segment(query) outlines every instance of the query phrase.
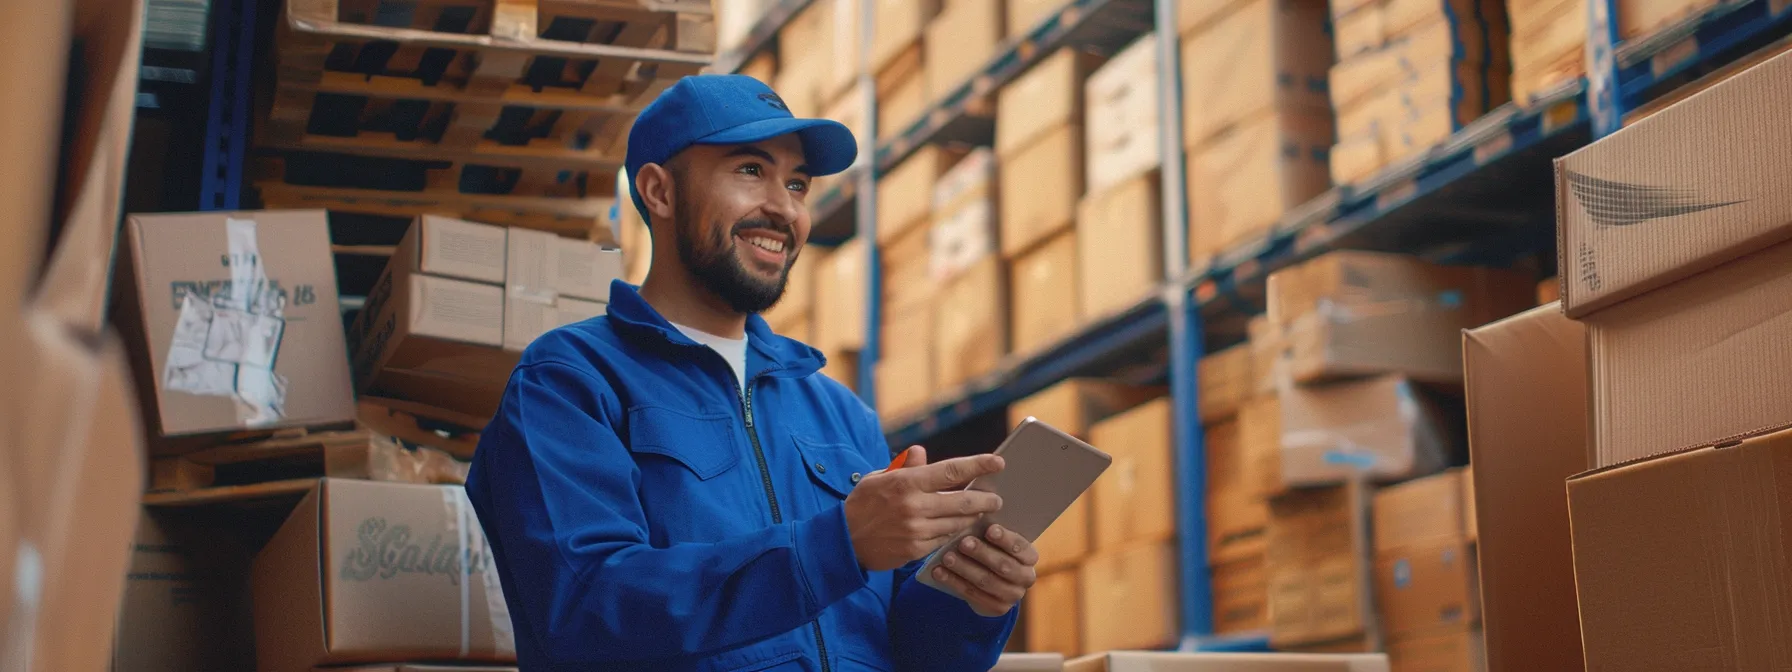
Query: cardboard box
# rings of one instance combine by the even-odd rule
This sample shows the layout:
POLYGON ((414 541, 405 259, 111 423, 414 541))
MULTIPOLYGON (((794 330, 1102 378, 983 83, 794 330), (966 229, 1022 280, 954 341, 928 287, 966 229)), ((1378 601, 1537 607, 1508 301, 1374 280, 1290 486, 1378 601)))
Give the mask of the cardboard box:
MULTIPOLYGON (((1343 61, 1332 67, 1329 76, 1330 102, 1337 110, 1346 111, 1364 103, 1376 94, 1398 91, 1405 107, 1412 108, 1440 105, 1479 112, 1488 108, 1490 92, 1485 90, 1489 75, 1482 44, 1465 45, 1452 22, 1439 21, 1386 48, 1343 61)), ((1485 42, 1476 32, 1477 40, 1485 42)))
MULTIPOLYGON (((1057 653, 1028 653, 1006 652, 1000 656, 996 665, 990 672, 1061 672, 1063 668, 1064 656, 1057 653)), ((1010 640, 1012 645, 1015 640, 1010 640)))
POLYGON ((869 71, 866 65, 863 43, 863 2, 851 0, 833 0, 832 15, 833 20, 830 56, 830 68, 823 86, 824 94, 839 93, 851 87, 861 73, 869 71))
POLYGON ((1283 327, 1287 370, 1294 382, 1309 383, 1334 378, 1396 372, 1424 382, 1450 383, 1461 381, 1461 351, 1457 341, 1460 330, 1473 328, 1526 309, 1531 304, 1531 280, 1513 272, 1489 268, 1434 265, 1409 256, 1354 251, 1333 253, 1270 275, 1267 288, 1270 319, 1283 327))
POLYGON ((382 483, 347 479, 322 479, 255 558, 251 573, 258 668, 267 672, 306 671, 317 665, 374 661, 396 657, 507 663, 516 660, 511 623, 489 546, 461 487, 382 483))
POLYGON ((1014 154, 1006 156, 1001 173, 1000 244, 1004 255, 1010 258, 1016 257, 1075 223, 1079 199, 1083 196, 1082 133, 1078 126, 1060 126, 1042 135, 1030 145, 1014 154))
POLYGON ((1182 41, 1182 72, 1184 97, 1184 147, 1198 148, 1229 127, 1262 117, 1268 110, 1280 108, 1304 108, 1316 114, 1328 114, 1330 106, 1325 83, 1333 52, 1325 0, 1252 0, 1182 41))
POLYGON ((1115 651, 1089 656, 1065 663, 1065 672, 1385 672, 1389 669, 1386 656, 1378 653, 1341 655, 1327 654, 1247 653, 1186 653, 1131 651, 1115 651))
POLYGON ((877 240, 879 244, 890 244, 914 227, 924 227, 933 213, 933 191, 939 177, 966 155, 963 150, 948 148, 938 145, 923 145, 878 181, 877 208, 877 240))
MULTIPOLYGON (((844 89, 827 104, 822 113, 824 117, 840 122, 848 128, 862 148, 868 142, 874 142, 870 128, 871 112, 866 106, 866 90, 857 86, 844 89)), ((861 152, 854 165, 859 167, 869 160, 866 152, 861 152)), ((847 176, 835 175, 836 180, 847 176)))
POLYGON ((1585 73, 1585 44, 1588 33, 1587 10, 1584 0, 1560 0, 1535 11, 1522 14, 1515 10, 1512 14, 1514 25, 1510 52, 1513 64, 1513 99, 1524 102, 1585 73), (1520 20, 1531 23, 1535 27, 1526 27, 1520 20))
POLYGON ((998 91, 995 148, 998 155, 1009 160, 1051 132, 1067 126, 1080 128, 1083 120, 1085 79, 1105 61, 1100 55, 1070 48, 1062 48, 1042 60, 998 91))
POLYGON ((804 107, 816 106, 826 96, 825 85, 832 80, 834 55, 832 42, 835 34, 834 17, 836 2, 829 0, 808 3, 779 29, 777 43, 779 66, 778 78, 787 84, 775 88, 787 104, 800 99, 804 107))
POLYGON ((1040 575, 1022 602, 1022 608, 1025 613, 1025 634, 1028 651, 1055 652, 1069 657, 1081 653, 1079 619, 1082 611, 1079 607, 1080 591, 1077 571, 1073 570, 1040 575))
POLYGON ((1257 483, 1258 491, 1264 497, 1274 496, 1286 489, 1282 472, 1282 411, 1280 398, 1272 395, 1257 398, 1241 406, 1238 416, 1243 453, 1252 461, 1251 481, 1257 483))
POLYGON ((1428 546, 1468 538, 1468 528, 1465 504, 1466 470, 1456 469, 1383 488, 1372 497, 1374 545, 1378 552, 1428 546))
POLYGON ((1275 395, 1280 379, 1286 377, 1286 368, 1283 362, 1285 343, 1281 328, 1269 320, 1267 315, 1252 316, 1247 325, 1248 342, 1253 358, 1252 370, 1255 381, 1253 388, 1256 397, 1275 395))
POLYGON ((941 9, 940 0, 875 0, 872 9, 871 19, 874 32, 871 46, 870 61, 871 70, 875 72, 883 70, 906 49, 922 38, 926 26, 941 9))
POLYGON ((970 269, 943 289, 938 305, 933 344, 936 348, 934 383, 939 389, 955 389, 994 370, 1008 351, 1009 337, 1007 320, 1009 299, 1006 269, 999 259, 989 258, 970 269))
POLYGON ((1066 6, 1064 0, 1006 0, 1006 36, 1010 38, 1028 33, 1046 18, 1066 6))
POLYGON ((1788 591, 1783 521, 1792 513, 1792 495, 1785 491, 1783 475, 1792 470, 1792 433, 1784 431, 1723 446, 1700 448, 1576 476, 1567 485, 1582 639, 1587 669, 1646 669, 1669 664, 1677 668, 1774 669, 1792 664, 1783 615, 1792 611, 1792 591, 1788 591))
POLYGON ((355 412, 327 223, 322 210, 133 215, 127 222, 127 250, 121 251, 116 322, 128 336, 133 358, 146 375, 139 375, 139 393, 153 438, 350 422, 355 412), (233 277, 245 287, 257 282, 262 292, 231 293, 233 277))
POLYGON ((1264 233, 1289 209, 1302 204, 1330 188, 1329 150, 1334 142, 1330 112, 1281 108, 1270 114, 1244 121, 1213 137, 1209 142, 1189 155, 1187 184, 1190 208, 1189 237, 1192 259, 1205 260, 1224 249, 1264 233))
POLYGON ((769 86, 773 86, 776 79, 777 65, 777 54, 769 52, 762 52, 742 65, 738 73, 751 77, 769 86))
POLYGON ((1162 396, 1165 391, 1161 388, 1129 385, 1096 379, 1070 378, 1012 404, 1008 410, 1008 426, 1015 427, 1027 417, 1034 417, 1074 436, 1088 438, 1090 427, 1115 415, 1162 396))
POLYGON ((1360 477, 1381 482, 1401 481, 1441 471, 1459 451, 1460 421, 1436 395, 1400 376, 1390 376, 1282 391, 1281 473, 1285 483, 1291 486, 1326 485, 1360 477))
POLYGON ((1602 308, 1792 238, 1792 196, 1770 177, 1792 171, 1792 126, 1772 121, 1792 110, 1781 104, 1792 91, 1792 54, 1785 54, 1759 65, 1556 161, 1560 267, 1564 279, 1563 306, 1571 317, 1580 318, 1602 308))
MULTIPOLYGON (((503 227, 426 214, 413 220, 401 244, 394 252, 393 260, 402 255, 405 263, 418 272, 438 276, 496 285, 506 283, 508 244, 508 230, 503 227)), ((518 234, 526 240, 522 245, 526 248, 554 235, 519 228, 518 234)), ((523 259, 529 263, 540 263, 548 257, 547 253, 541 252, 523 259)))
POLYGON ((933 395, 935 388, 933 377, 935 368, 933 355, 925 347, 898 353, 886 352, 876 364, 874 373, 875 397, 878 414, 887 424, 898 420, 925 407, 933 395))
POLYGON ((1387 647, 1389 661, 1393 672, 1482 672, 1491 669, 1488 664, 1485 637, 1481 631, 1458 631, 1445 634, 1412 637, 1391 641, 1387 647))
POLYGON ((547 299, 561 296, 606 303, 610 300, 610 284, 624 275, 620 250, 604 249, 589 241, 563 237, 530 229, 514 228, 509 230, 504 281, 508 295, 547 299))
POLYGON ((1040 557, 1036 570, 1042 574, 1075 568, 1091 551, 1091 512, 1090 498, 1086 492, 1080 496, 1033 543, 1040 557))
POLYGON ((1157 399, 1098 423, 1090 429, 1090 443, 1113 457, 1109 470, 1093 486, 1094 549, 1100 554, 1138 543, 1172 539, 1176 534, 1171 407, 1168 399, 1157 399))
POLYGON ((1104 191, 1092 192, 1081 201, 1076 221, 1079 290, 1078 300, 1084 314, 1097 320, 1135 305, 1159 286, 1164 276, 1163 224, 1160 179, 1157 171, 1153 170, 1135 176, 1104 191))
POLYGON ((875 78, 877 114, 877 141, 882 142, 903 132, 920 119, 930 101, 923 70, 923 52, 920 45, 913 45, 892 59, 885 67, 874 70, 875 78))
POLYGON ((943 212, 976 200, 986 200, 994 198, 997 186, 996 177, 998 166, 995 154, 988 147, 978 147, 963 155, 947 169, 939 173, 931 192, 932 207, 935 212, 943 212))
MULTIPOLYGON (((606 314, 607 306, 603 303, 560 297, 548 303, 513 296, 506 299, 504 309, 503 348, 521 353, 536 339, 558 327, 570 325, 606 314)), ((803 332, 807 331, 809 317, 803 316, 803 332)), ((797 337, 804 342, 808 340, 808 334, 804 333, 797 337)))
POLYGON ((928 24, 924 41, 926 87, 936 96, 942 97, 967 82, 973 75, 978 74, 996 53, 1004 31, 1004 0, 950 0, 928 24))
POLYGON ((932 339, 935 333, 934 327, 938 310, 930 300, 906 306, 894 306, 886 295, 880 334, 880 358, 887 358, 916 351, 933 352, 932 339))
POLYGON ((41 61, 45 67, 20 69, 7 79, 11 95, 21 96, 0 134, 9 164, 17 166, 0 178, 0 194, 10 206, 2 228, 8 244, 0 247, 0 315, 14 316, 25 303, 24 298, 38 275, 45 240, 52 217, 64 111, 71 38, 72 15, 75 1, 46 2, 39 11, 26 11, 26 5, 9 6, 0 34, 6 36, 4 56, 11 63, 41 61))
POLYGON ((1227 564, 1262 555, 1269 512, 1267 494, 1263 492, 1258 472, 1261 463, 1242 440, 1240 424, 1234 421, 1226 421, 1205 427, 1207 479, 1206 505, 1208 537, 1208 565, 1227 564))
POLYGON ((1257 555, 1213 567, 1211 579, 1214 615, 1214 633, 1220 635, 1264 631, 1269 627, 1267 574, 1263 555, 1257 555))
POLYGON ((1627 41, 1645 37, 1659 30, 1664 29, 1690 16, 1704 11, 1718 4, 1710 0, 1624 0, 1615 7, 1614 15, 1618 25, 1620 39, 1627 41))
MULTIPOLYGON (((824 375, 840 383, 850 391, 857 393, 858 389, 860 359, 858 352, 841 350, 823 350, 822 354, 827 359, 820 372, 824 375)), ((820 329, 819 325, 815 325, 813 329, 820 329)))
POLYGON ((1174 543, 1147 543, 1099 554, 1085 564, 1080 572, 1082 649, 1092 651, 1167 647, 1180 639, 1178 612, 1178 568, 1174 543))
POLYGON ((732 50, 741 44, 750 33, 752 29, 771 7, 776 4, 776 0, 742 0, 735 2, 722 2, 715 5, 715 22, 717 37, 717 53, 724 53, 732 50))
POLYGON ((1587 420, 1588 391, 1585 325, 1567 318, 1553 303, 1464 333, 1463 340, 1469 440, 1481 579, 1484 621, 1489 669, 1583 669, 1577 605, 1572 598, 1574 579, 1565 479, 1591 467, 1587 420))
POLYGON ((1352 485, 1289 491, 1272 500, 1267 557, 1272 647, 1280 650, 1294 646, 1326 643, 1362 635, 1372 627, 1373 617, 1370 611, 1367 504, 1363 487, 1352 485))
POLYGON ((252 552, 226 535, 208 533, 204 524, 168 513, 144 510, 138 520, 119 618, 111 670, 139 672, 219 672, 254 669, 253 631, 246 582, 252 552))
POLYGON ((1233 417, 1246 401, 1253 396, 1252 389, 1255 380, 1252 369, 1253 359, 1248 344, 1237 344, 1199 359, 1197 370, 1199 415, 1205 424, 1233 417))
MULTIPOLYGON (((936 293, 944 292, 944 284, 933 282, 930 275, 929 228, 924 226, 911 229, 900 237, 879 248, 882 277, 881 286, 885 324, 896 324, 889 319, 895 313, 919 310, 932 302, 936 293)), ((910 323, 900 325, 911 330, 915 326, 910 323)))
POLYGON ((1122 50, 1106 63, 1090 74, 1084 86, 1085 108, 1085 151, 1088 192, 1096 194, 1158 168, 1161 163, 1159 105, 1156 83, 1158 75, 1155 33, 1147 33, 1122 50))
POLYGON ((1011 306, 1010 319, 1014 353, 1029 354, 1042 350, 1074 332, 1081 325, 1082 315, 1078 305, 1077 246, 1076 232, 1071 230, 1059 233, 1033 249, 1014 259, 1010 267, 1011 306))
POLYGON ((1792 241, 1602 310, 1585 320, 1590 346, 1592 439, 1596 450, 1594 466, 1601 467, 1777 427, 1792 420, 1792 365, 1786 336, 1792 328, 1792 241))
POLYGON ((819 264, 815 288, 814 327, 815 346, 825 351, 838 350, 855 352, 864 348, 866 324, 866 304, 868 300, 867 267, 867 253, 863 238, 855 238, 844 243, 819 264))
POLYGON ((929 234, 930 278, 935 282, 946 282, 984 258, 998 253, 995 199, 995 162, 993 153, 986 148, 978 148, 941 176, 934 189, 934 210, 936 214, 929 234))
POLYGON ((1381 48, 1387 41, 1385 13, 1379 4, 1372 4, 1334 19, 1334 52, 1339 62, 1347 62, 1351 59, 1367 54, 1381 48))
POLYGON ((1375 579, 1375 599, 1382 618, 1381 628, 1390 641, 1446 629, 1466 631, 1478 624, 1480 619, 1479 584, 1474 546, 1463 538, 1428 545, 1413 545, 1392 549, 1376 548, 1375 579))

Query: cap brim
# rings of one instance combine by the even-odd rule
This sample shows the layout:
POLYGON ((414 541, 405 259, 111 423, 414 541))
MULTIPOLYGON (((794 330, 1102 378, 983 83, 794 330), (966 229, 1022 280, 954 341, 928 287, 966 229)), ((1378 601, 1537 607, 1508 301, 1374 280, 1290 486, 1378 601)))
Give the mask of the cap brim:
POLYGON ((697 140, 692 144, 717 145, 750 144, 789 134, 797 134, 803 144, 806 162, 811 176, 822 176, 840 173, 853 165, 857 158, 858 150, 857 142, 850 130, 841 123, 826 119, 778 118, 751 122, 720 131, 697 140))

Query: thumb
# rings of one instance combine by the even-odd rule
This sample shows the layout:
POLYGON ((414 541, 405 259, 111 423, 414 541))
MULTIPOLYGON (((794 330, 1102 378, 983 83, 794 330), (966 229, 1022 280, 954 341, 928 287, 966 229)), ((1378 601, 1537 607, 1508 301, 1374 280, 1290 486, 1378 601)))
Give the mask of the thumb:
POLYGON ((926 450, 923 446, 917 445, 912 445, 905 451, 909 453, 908 459, 903 466, 912 467, 925 466, 928 462, 926 450))

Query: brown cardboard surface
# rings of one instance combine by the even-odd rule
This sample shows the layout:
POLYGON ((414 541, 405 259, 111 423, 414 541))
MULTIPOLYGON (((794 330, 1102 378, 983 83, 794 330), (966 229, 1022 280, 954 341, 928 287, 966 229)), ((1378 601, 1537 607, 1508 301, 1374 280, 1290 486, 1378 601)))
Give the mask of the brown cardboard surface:
POLYGON ((1480 621, 1480 608, 1475 549, 1464 539, 1458 539, 1427 545, 1413 545, 1392 549, 1377 548, 1374 572, 1375 598, 1382 620, 1383 631, 1391 641, 1445 628, 1467 631, 1480 621))
POLYGON ((1238 421, 1225 421, 1205 427, 1205 442, 1207 462, 1207 494, 1208 561, 1211 566, 1261 555, 1268 521, 1268 500, 1256 471, 1260 464, 1252 453, 1246 453, 1238 421))
POLYGON ((1066 663, 1065 672, 1385 672, 1389 669, 1387 658, 1382 654, 1277 654, 1181 653, 1134 651, 1113 651, 1077 659, 1066 663))
POLYGON ((998 223, 994 199, 986 187, 980 193, 968 194, 956 203, 939 210, 928 232, 929 262, 929 278, 935 282, 946 282, 985 258, 998 253, 997 236, 998 223))
MULTIPOLYGON (((119 312, 113 320, 127 334, 139 372, 139 390, 152 436, 199 435, 247 428, 246 406, 226 391, 263 389, 246 377, 239 388, 232 361, 273 361, 272 373, 285 378, 285 396, 276 420, 256 428, 329 424, 352 421, 355 411, 326 220, 323 211, 260 211, 250 212, 132 215, 127 223, 127 248, 120 251, 119 312), (181 388, 217 392, 203 394, 170 389, 170 359, 185 297, 194 299, 195 325, 225 324, 205 319, 204 307, 231 301, 232 271, 251 279, 259 270, 268 283, 263 297, 284 299, 277 342, 272 347, 236 352, 226 349, 230 340, 207 333, 203 342, 195 331, 191 346, 179 348, 184 358, 213 345, 210 363, 184 367, 181 388), (235 256, 259 262, 233 267, 228 221, 244 222, 243 249, 235 256)), ((243 310, 232 310, 224 315, 247 316, 243 310)), ((256 318, 262 327, 271 326, 271 320, 256 318)))
POLYGON ((8 206, 0 225, 6 243, 0 251, 0 314, 16 315, 38 273, 55 193, 68 62, 74 1, 56 0, 42 3, 10 3, 0 10, 0 55, 10 64, 36 63, 35 67, 9 67, 3 83, 9 96, 17 97, 16 106, 9 112, 8 121, 0 130, 0 142, 10 169, 0 176, 0 196, 8 206))
POLYGON ((1386 487, 1375 493, 1372 500, 1374 545, 1378 552, 1430 545, 1466 537, 1468 530, 1464 499, 1466 470, 1454 469, 1430 476, 1386 487))
POLYGON ((1041 573, 1048 573, 1064 569, 1072 568, 1088 555, 1091 549, 1091 498, 1086 491, 1076 499, 1033 543, 1040 557, 1036 570, 1041 573))
POLYGON ((1008 301, 1007 273, 999 259, 989 258, 968 270, 942 290, 934 325, 936 354, 933 383, 938 389, 955 389, 969 381, 992 371, 1008 351, 1009 337, 1007 321, 1008 301))
POLYGON ((1466 332, 1463 337, 1466 397, 1488 661, 1491 669, 1582 669, 1578 608, 1572 598, 1574 579, 1565 479, 1590 468, 1587 414, 1588 381, 1585 326, 1564 316, 1555 303, 1466 332))
POLYGON ((1567 485, 1582 636, 1587 669, 1772 669, 1792 667, 1792 649, 1787 648, 1788 613, 1792 613, 1792 558, 1785 533, 1785 521, 1792 520, 1792 495, 1783 486, 1792 476, 1792 433, 1781 432, 1724 447, 1697 449, 1574 477, 1567 485))
POLYGON ((1137 304, 1163 280, 1163 254, 1160 179, 1156 170, 1149 170, 1101 192, 1093 191, 1081 201, 1077 215, 1078 299, 1084 314, 1095 320, 1137 304))
MULTIPOLYGON (((1483 633, 1479 631, 1459 631, 1447 634, 1419 636, 1393 640, 1387 646, 1389 661, 1393 672, 1483 672, 1488 669, 1486 645, 1483 633)), ((1559 669, 1555 668, 1532 668, 1537 669, 1559 669)))
POLYGON ((1272 499, 1267 556, 1272 646, 1279 649, 1295 645, 1323 643, 1361 635, 1374 626, 1369 610, 1370 578, 1366 501, 1364 489, 1356 484, 1291 491, 1272 499))
POLYGON ((1133 544, 1174 538, 1176 530, 1170 406, 1167 399, 1157 399, 1095 424, 1090 430, 1090 443, 1113 457, 1109 470, 1093 485, 1094 549, 1099 553, 1114 551, 1133 544))
POLYGON ((1255 381, 1252 369, 1253 359, 1248 344, 1239 344, 1201 358, 1197 367, 1199 413, 1203 422, 1213 422, 1234 416, 1246 401, 1252 397, 1252 387, 1255 381))
POLYGON ((1333 56, 1332 39, 1327 30, 1327 10, 1325 0, 1252 0, 1182 41, 1182 73, 1184 97, 1184 147, 1200 147, 1229 126, 1260 117, 1270 109, 1281 107, 1303 107, 1317 114, 1329 114, 1330 101, 1326 98, 1324 81, 1333 56))
POLYGON ((1057 234, 1033 249, 1014 259, 1010 265, 1011 309, 1010 314, 1013 351, 1022 354, 1038 352, 1073 332, 1081 325, 1082 315, 1078 305, 1077 236, 1073 229, 1057 234))
POLYGON ((874 381, 878 414, 887 423, 897 421, 907 414, 920 410, 937 389, 933 380, 934 366, 933 354, 924 348, 898 353, 885 353, 875 366, 874 381))
POLYGON ((821 116, 843 123, 853 134, 855 139, 864 140, 870 138, 869 125, 871 118, 865 105, 866 101, 863 89, 852 87, 842 91, 825 106, 821 116))
POLYGON ((937 145, 924 145, 878 181, 878 230, 877 239, 880 244, 890 244, 913 227, 925 225, 933 212, 933 190, 939 176, 966 155, 962 150, 950 149, 937 145))
POLYGON ((1012 37, 1030 31, 1054 11, 1063 7, 1063 0, 1006 0, 1006 36, 1012 37))
POLYGON ((787 104, 806 109, 813 109, 823 96, 825 83, 833 78, 832 65, 835 54, 833 47, 835 2, 822 1, 810 3, 783 25, 778 32, 777 49, 779 60, 778 84, 774 87, 787 104))
POLYGON ((1000 175, 1001 192, 1000 217, 1000 245, 1004 256, 1015 257, 1072 225, 1076 219, 1078 201, 1083 195, 1082 131, 1079 126, 1060 126, 1043 133, 1029 145, 1005 157, 1000 175))
MULTIPOLYGON (((504 310, 503 347, 509 350, 521 352, 537 338, 556 328, 580 322, 605 314, 606 304, 567 297, 559 297, 548 304, 517 297, 510 297, 505 301, 504 310)), ((803 315, 801 333, 791 333, 792 337, 805 342, 810 340, 808 315, 803 315)))
POLYGON ((1537 289, 1537 305, 1540 306, 1559 301, 1560 297, 1560 280, 1555 277, 1551 277, 1539 282, 1537 289))
POLYGON ((1482 73, 1488 62, 1483 53, 1485 42, 1480 21, 1470 17, 1462 21, 1442 20, 1441 15, 1385 48, 1340 61, 1329 71, 1329 101, 1336 109, 1345 110, 1363 102, 1373 94, 1396 87, 1409 90, 1413 95, 1408 105, 1423 101, 1449 102, 1457 96, 1485 107, 1485 99, 1480 88, 1482 73))
POLYGON ((1102 553, 1090 559, 1079 573, 1081 597, 1081 648, 1090 651, 1153 648, 1175 645, 1180 635, 1178 616, 1176 546, 1172 543, 1146 543, 1102 553))
POLYGON ((1288 372, 1294 382, 1307 383, 1332 378, 1397 372, 1424 382, 1451 383, 1462 380, 1460 332, 1527 309, 1532 304, 1531 279, 1510 271, 1488 268, 1434 265, 1406 255, 1349 251, 1333 253, 1271 274, 1267 289, 1270 320, 1284 327, 1288 372))
POLYGON ((924 40, 926 85, 928 90, 943 95, 964 83, 974 74, 979 72, 995 53, 997 45, 1002 39, 1005 26, 1003 20, 1004 0, 949 0, 927 26, 924 40))
POLYGON ((1263 555, 1258 555, 1212 567, 1211 580, 1214 612, 1213 617, 1215 635, 1263 631, 1269 627, 1267 574, 1263 555))
POLYGON ((1163 388, 1135 386, 1096 379, 1071 378, 1065 380, 1008 406, 1008 426, 1015 427, 1028 416, 1034 417, 1072 435, 1084 438, 1089 437, 1089 430, 1094 424, 1163 395, 1163 388))
POLYGON ((173 512, 144 511, 138 521, 121 609, 112 667, 120 672, 233 672, 255 668, 247 583, 251 551, 226 536, 173 512))
POLYGON ((505 663, 516 659, 510 623, 488 544, 459 486, 428 486, 323 478, 255 558, 251 572, 258 669, 266 672, 307 671, 317 665, 403 659, 461 660, 505 663), (400 561, 430 554, 425 563, 400 561))
POLYGON ((1623 0, 1616 5, 1614 14, 1618 24, 1620 40, 1631 40, 1643 37, 1711 7, 1717 3, 1711 0, 1623 0))
POLYGON ((1358 477, 1384 482, 1400 481, 1441 471, 1459 451, 1459 423, 1436 396, 1399 375, 1282 390, 1282 475, 1285 483, 1294 486, 1331 484, 1358 477))
POLYGON ((1792 328, 1792 241, 1730 262, 1713 270, 1600 311, 1586 320, 1590 345, 1592 430, 1597 466, 1605 466, 1783 425, 1792 419, 1792 348, 1787 347, 1792 328))
POLYGON ((1250 481, 1257 484, 1258 492, 1265 497, 1280 493, 1286 488, 1282 472, 1282 411, 1280 398, 1272 395, 1254 399, 1242 406, 1238 416, 1241 443, 1252 467, 1250 481))
POLYGON ((926 25, 940 10, 940 0, 875 0, 871 16, 874 33, 871 46, 870 65, 873 72, 882 70, 905 49, 922 38, 926 25))
MULTIPOLYGON (((506 279, 507 247, 507 228, 433 215, 425 215, 414 220, 410 227, 416 229, 415 240, 405 240, 405 245, 395 252, 407 255, 407 263, 421 273, 491 284, 503 284, 506 279)), ((540 232, 521 230, 523 234, 532 237, 540 232)), ((540 258, 528 260, 538 264, 540 258)), ((407 238, 413 234, 407 230, 407 238)))
POLYGON ((876 71, 877 139, 883 141, 902 132, 919 119, 928 106, 929 98, 923 74, 923 57, 920 45, 915 45, 893 60, 888 68, 876 71))
POLYGON ((1033 587, 1028 592, 1022 603, 1025 614, 1025 634, 1028 650, 1038 652, 1054 652, 1068 656, 1078 655, 1081 651, 1080 643, 1079 602, 1081 597, 1077 571, 1073 570, 1040 575, 1033 587))
POLYGON ((1161 159, 1158 144, 1160 129, 1158 110, 1156 41, 1153 33, 1147 33, 1136 40, 1091 74, 1084 85, 1085 107, 1085 149, 1088 193, 1099 194, 1114 186, 1157 168, 1161 159))
MULTIPOLYGON (((850 88, 859 74, 866 71, 863 44, 863 2, 853 2, 849 0, 834 0, 832 10, 831 50, 829 55, 830 67, 823 79, 823 94, 836 94, 850 88)), ((856 137, 865 137, 855 128, 856 137)))
POLYGON ((1775 177, 1792 171, 1792 125, 1773 121, 1792 110, 1781 103, 1792 96, 1792 54, 1785 54, 1748 70, 1556 161, 1560 267, 1565 283, 1563 298, 1566 313, 1576 318, 1792 237, 1792 196, 1775 177))
POLYGON ((611 281, 623 276, 620 251, 602 249, 594 243, 523 228, 513 228, 508 233, 505 279, 506 291, 512 296, 520 295, 548 299, 559 295, 590 301, 608 302, 611 281))
MULTIPOLYGON (((770 51, 761 53, 743 64, 738 73, 756 79, 769 86, 773 85, 777 69, 777 55, 770 51)), ((724 10, 717 13, 719 26, 721 18, 729 13, 724 10)), ((750 0, 756 2, 762 2, 765 0, 750 0)))
POLYGON ((1297 207, 1330 187, 1327 153, 1334 141, 1330 111, 1284 107, 1260 116, 1240 120, 1189 154, 1187 184, 1190 204, 1189 241, 1192 259, 1201 260, 1255 236, 1262 236, 1288 208, 1297 207))
MULTIPOLYGON (((929 301, 903 306, 892 306, 886 294, 880 330, 880 358, 887 358, 915 352, 933 353, 935 347, 931 340, 935 332, 934 326, 937 316, 937 306, 929 301)), ((933 375, 930 366, 928 376, 933 375)))
POLYGON ((862 238, 856 238, 843 244, 819 264, 818 277, 815 288, 815 346, 824 350, 842 350, 855 352, 862 349, 865 340, 867 289, 867 255, 862 238))
POLYGON ((971 150, 948 169, 940 173, 931 191, 932 205, 935 212, 942 212, 974 200, 986 200, 992 198, 997 185, 995 177, 998 162, 993 151, 986 147, 979 147, 971 150))
MULTIPOLYGON (((1007 160, 1016 159, 1016 154, 1037 143, 1048 133, 1067 126, 1081 130, 1084 110, 1084 83, 1091 73, 1104 62, 1100 55, 1063 47, 1040 61, 997 93, 997 117, 995 147, 997 154, 1007 160)), ((1080 149, 1080 134, 1077 140, 1080 149)))
POLYGON ((1354 57, 1358 57, 1382 47, 1387 42, 1386 27, 1386 14, 1382 5, 1374 4, 1349 13, 1334 19, 1334 52, 1338 60, 1346 62, 1354 57))
MULTIPOLYGON (((944 291, 944 284, 932 282, 929 270, 930 261, 928 226, 917 226, 912 228, 900 237, 887 243, 880 243, 883 304, 880 308, 885 312, 886 324, 892 324, 888 319, 892 313, 912 311, 924 308, 934 299, 936 294, 944 291)), ((904 328, 912 328, 912 324, 904 324, 904 328)))
POLYGON ((1247 323, 1248 342, 1253 358, 1252 370, 1255 381, 1253 388, 1254 395, 1259 397, 1275 395, 1278 382, 1280 366, 1285 347, 1282 329, 1268 319, 1267 315, 1255 315, 1247 323))
POLYGON ((1063 668, 1064 657, 1060 654, 1052 653, 1021 653, 1009 652, 1002 655, 991 672, 1061 672, 1063 668))

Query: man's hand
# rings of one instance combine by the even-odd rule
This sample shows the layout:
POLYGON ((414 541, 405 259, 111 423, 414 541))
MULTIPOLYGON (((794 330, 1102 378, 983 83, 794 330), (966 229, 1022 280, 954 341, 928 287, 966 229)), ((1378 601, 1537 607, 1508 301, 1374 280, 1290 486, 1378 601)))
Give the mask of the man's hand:
POLYGON ((980 455, 927 464, 924 448, 916 446, 904 468, 894 471, 880 471, 865 475, 843 504, 853 548, 862 568, 872 571, 891 570, 926 556, 956 534, 969 528, 980 515, 998 510, 1002 500, 993 493, 957 489, 980 477, 1001 471, 1003 459, 993 455, 980 455))
POLYGON ((1035 583, 1037 576, 1035 569, 1039 556, 1032 544, 1018 534, 999 526, 990 526, 982 539, 969 535, 943 554, 940 564, 933 572, 934 579, 957 590, 980 616, 994 617, 1006 614, 1035 583))

